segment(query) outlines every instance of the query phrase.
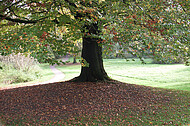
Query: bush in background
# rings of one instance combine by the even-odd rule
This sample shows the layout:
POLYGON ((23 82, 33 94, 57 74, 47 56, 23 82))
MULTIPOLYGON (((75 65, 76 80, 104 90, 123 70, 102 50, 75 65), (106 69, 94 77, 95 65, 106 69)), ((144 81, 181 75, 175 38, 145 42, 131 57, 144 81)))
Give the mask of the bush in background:
POLYGON ((31 81, 37 79, 41 77, 40 71, 40 67, 38 66, 38 62, 32 57, 30 55, 26 55, 19 53, 17 54, 11 54, 7 56, 0 56, 0 83, 9 84, 15 83, 26 82, 31 81))

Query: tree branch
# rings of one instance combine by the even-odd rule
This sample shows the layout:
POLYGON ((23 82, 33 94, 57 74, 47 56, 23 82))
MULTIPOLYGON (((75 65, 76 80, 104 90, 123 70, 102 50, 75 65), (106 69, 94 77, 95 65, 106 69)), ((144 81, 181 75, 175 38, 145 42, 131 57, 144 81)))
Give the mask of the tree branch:
MULTIPOLYGON (((4 16, 0 14, 0 19, 5 19, 9 21, 20 23, 30 24, 34 24, 44 19, 48 18, 49 17, 45 17, 37 20, 25 20, 19 19, 15 19, 8 17, 4 16)), ((54 20, 53 20, 56 24, 60 24, 59 23, 56 19, 54 20)))
POLYGON ((37 23, 39 20, 27 20, 15 19, 8 17, 4 16, 0 14, 0 19, 5 19, 9 21, 20 23, 24 23, 29 24, 37 23))
POLYGON ((85 17, 84 16, 76 11, 77 7, 78 8, 75 4, 75 3, 68 1, 70 0, 66 0, 64 1, 68 3, 68 4, 74 8, 75 8, 74 13, 73 11, 70 6, 69 8, 70 10, 73 15, 74 15, 75 19, 77 19, 81 17, 85 17), (75 15, 75 13, 76 13, 76 14, 75 15))

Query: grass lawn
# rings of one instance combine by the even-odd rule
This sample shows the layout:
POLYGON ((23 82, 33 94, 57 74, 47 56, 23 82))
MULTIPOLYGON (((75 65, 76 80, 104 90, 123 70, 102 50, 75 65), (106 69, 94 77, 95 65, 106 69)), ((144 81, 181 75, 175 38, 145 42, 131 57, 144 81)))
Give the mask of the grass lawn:
MULTIPOLYGON (((147 64, 143 65, 138 59, 134 61, 128 61, 127 63, 125 59, 104 59, 104 63, 105 69, 109 76, 114 79, 117 80, 128 83, 148 86, 164 88, 171 89, 186 90, 190 91, 190 68, 189 66, 185 66, 182 64, 174 64, 170 65, 166 64, 151 64, 151 60, 149 59, 146 60, 147 64)), ((79 75, 80 73, 80 65, 70 65, 68 66, 59 66, 55 67, 57 68, 64 73, 65 73, 66 77, 65 76, 64 80, 68 80, 79 75)))
POLYGON ((124 82, 134 84, 149 86, 155 87, 166 88, 177 89, 182 90, 186 90, 190 91, 190 68, 189 66, 185 66, 182 64, 155 64, 151 64, 151 60, 148 59, 146 60, 147 64, 143 65, 139 60, 126 62, 124 59, 105 59, 104 62, 105 68, 109 76, 114 79, 124 82))
MULTIPOLYGON (((114 79, 119 81, 128 83, 155 87, 165 88, 169 89, 186 90, 190 91, 190 68, 189 66, 185 66, 182 64, 151 64, 151 60, 150 59, 146 59, 147 64, 143 65, 138 59, 134 61, 128 61, 127 63, 125 59, 104 59, 104 63, 105 69, 109 76, 114 79)), ((40 66, 43 70, 42 75, 43 77, 38 80, 33 81, 25 83, 10 84, 10 85, 0 83, 0 87, 5 88, 3 87, 20 86, 41 82, 46 81, 53 77, 54 75, 51 71, 48 64, 40 64, 40 66)), ((79 75, 80 73, 81 68, 79 64, 73 64, 75 65, 70 64, 70 65, 59 66, 55 67, 57 68, 65 74, 65 78, 61 81, 69 80, 79 75)), ((72 58, 68 59, 72 62, 72 58)))
POLYGON ((65 79, 64 77, 62 81, 66 81, 71 79, 80 75, 80 72, 81 68, 80 64, 69 64, 71 65, 57 66, 56 67, 57 69, 61 71, 65 74, 65 79))

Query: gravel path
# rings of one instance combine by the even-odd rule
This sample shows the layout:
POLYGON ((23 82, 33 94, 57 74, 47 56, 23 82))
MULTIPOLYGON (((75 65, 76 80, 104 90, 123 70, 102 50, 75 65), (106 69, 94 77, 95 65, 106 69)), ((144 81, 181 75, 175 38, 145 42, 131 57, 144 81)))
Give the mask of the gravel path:
POLYGON ((55 65, 51 66, 50 67, 50 68, 55 75, 52 79, 49 80, 44 82, 39 82, 34 84, 26 85, 28 86, 32 86, 36 85, 45 84, 57 82, 61 81, 65 76, 64 73, 63 73, 59 70, 55 68, 55 65))
POLYGON ((50 67, 52 71, 55 75, 53 78, 47 81, 40 83, 37 84, 44 84, 49 83, 58 82, 62 80, 65 76, 64 73, 63 73, 59 70, 55 68, 55 65, 51 66, 50 67))
MULTIPOLYGON (((52 65, 54 66, 50 66, 50 67, 52 71, 55 75, 53 78, 47 81, 35 84, 34 85, 44 84, 58 82, 62 80, 65 76, 64 73, 63 73, 59 70, 54 67, 57 65, 52 65)), ((69 59, 67 58, 65 58, 61 61, 65 62, 69 59)))

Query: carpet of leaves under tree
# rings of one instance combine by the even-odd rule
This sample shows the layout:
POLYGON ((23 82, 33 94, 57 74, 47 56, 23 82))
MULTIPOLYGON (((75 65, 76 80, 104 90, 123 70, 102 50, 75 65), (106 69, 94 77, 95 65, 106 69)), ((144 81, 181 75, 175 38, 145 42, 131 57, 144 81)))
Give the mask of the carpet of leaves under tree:
MULTIPOLYGON (((78 83, 74 82, 64 82, 41 85, 26 87, 3 90, 0 90, 0 118, 6 125, 13 124, 19 124, 22 119, 22 124, 27 125, 36 125, 37 123, 46 125, 49 124, 68 124, 70 121, 74 124, 80 124, 82 120, 87 124, 93 124, 93 120, 100 121, 106 120, 104 124, 113 124, 112 120, 118 120, 122 124, 128 123, 130 126, 130 122, 133 118, 139 120, 139 124, 144 123, 143 119, 143 115, 150 114, 155 115, 159 112, 162 107, 168 106, 170 108, 162 111, 167 117, 167 111, 171 110, 172 111, 178 113, 178 110, 181 111, 180 106, 175 105, 177 100, 179 102, 184 102, 184 107, 186 104, 186 112, 189 108, 188 103, 181 97, 176 95, 176 91, 165 90, 164 92, 159 89, 155 88, 136 85, 128 84, 116 81, 112 81, 108 82, 82 82, 78 83), (129 116, 131 120, 126 120, 129 116)), ((164 120, 162 125, 176 122, 176 121, 180 122, 180 119, 175 119, 174 122, 164 122, 164 120)), ((184 114, 184 117, 190 116, 184 114)), ((151 119, 150 122, 151 125, 151 119)))

